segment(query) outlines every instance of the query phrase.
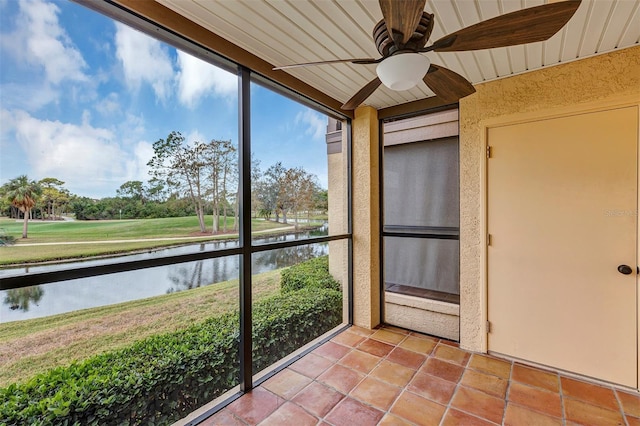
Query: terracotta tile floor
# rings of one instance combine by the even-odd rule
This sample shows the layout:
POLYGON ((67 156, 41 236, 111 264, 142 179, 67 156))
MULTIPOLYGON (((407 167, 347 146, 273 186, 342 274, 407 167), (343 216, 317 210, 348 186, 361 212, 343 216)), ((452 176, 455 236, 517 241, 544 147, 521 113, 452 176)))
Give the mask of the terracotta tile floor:
POLYGON ((617 425, 640 426, 640 395, 608 387, 596 385, 554 373, 483 355, 475 354, 459 349, 455 343, 387 326, 373 331, 351 327, 291 365, 205 421, 203 425, 332 425, 337 426, 398 425, 529 425, 534 426, 557 425, 617 425))

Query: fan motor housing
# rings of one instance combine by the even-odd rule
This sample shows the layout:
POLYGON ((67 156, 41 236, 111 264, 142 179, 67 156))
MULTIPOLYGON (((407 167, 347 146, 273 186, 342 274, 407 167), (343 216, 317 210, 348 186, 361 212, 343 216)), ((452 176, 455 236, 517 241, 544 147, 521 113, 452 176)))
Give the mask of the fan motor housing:
POLYGON ((415 50, 423 48, 426 44, 432 32, 434 24, 433 14, 423 12, 417 27, 408 42, 400 46, 396 46, 386 26, 384 19, 378 22, 375 26, 373 32, 373 39, 379 53, 384 57, 391 55, 399 50, 415 50))

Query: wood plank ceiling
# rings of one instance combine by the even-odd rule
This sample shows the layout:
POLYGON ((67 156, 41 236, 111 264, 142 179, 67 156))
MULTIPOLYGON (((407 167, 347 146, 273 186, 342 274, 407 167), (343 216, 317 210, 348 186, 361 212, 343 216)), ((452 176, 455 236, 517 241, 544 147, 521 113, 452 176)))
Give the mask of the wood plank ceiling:
MULTIPOLYGON (((371 36, 372 28, 382 17, 378 0, 155 0, 160 3, 242 48, 276 66, 294 63, 360 57, 379 57, 371 36)), ((633 46, 640 42, 640 0, 583 0, 577 12, 563 30, 545 42, 513 47, 470 52, 426 53, 434 64, 443 65, 462 75, 475 84, 633 46)), ((546 3, 546 0, 427 0, 425 10, 435 14, 435 25, 431 38, 431 42, 447 34, 480 21, 513 11, 546 3)), ((374 65, 334 64, 278 71, 288 73, 342 102, 347 100, 365 84, 376 77, 374 65)), ((379 109, 429 97, 435 96, 423 83, 411 90, 396 92, 381 86, 365 103, 379 109)))

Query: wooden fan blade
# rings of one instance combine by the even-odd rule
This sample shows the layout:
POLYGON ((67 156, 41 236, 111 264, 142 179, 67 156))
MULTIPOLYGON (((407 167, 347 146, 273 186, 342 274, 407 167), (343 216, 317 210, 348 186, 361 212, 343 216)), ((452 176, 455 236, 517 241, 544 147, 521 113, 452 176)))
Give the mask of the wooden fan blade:
POLYGON ((346 63, 348 62, 356 64, 374 64, 380 62, 383 58, 376 59, 370 58, 357 58, 353 59, 343 59, 322 61, 302 63, 286 65, 272 68, 275 70, 279 70, 310 66, 338 63, 346 63))
POLYGON ((547 40, 561 29, 575 13, 582 0, 567 0, 561 2, 546 4, 517 11, 496 17, 459 30, 436 41, 430 49, 439 52, 476 50, 510 46, 547 40))
POLYGON ((420 21, 425 6, 426 0, 379 0, 380 5, 386 26, 397 48, 401 49, 403 45, 409 41, 420 21))
POLYGON ((423 80, 427 85, 439 98, 448 103, 456 102, 460 99, 473 93, 476 91, 472 84, 462 76, 446 68, 432 64, 429 69, 423 80))
POLYGON ((377 76, 375 79, 368 83, 362 88, 350 99, 342 106, 342 109, 347 110, 353 110, 359 106, 365 100, 381 85, 381 81, 377 76))

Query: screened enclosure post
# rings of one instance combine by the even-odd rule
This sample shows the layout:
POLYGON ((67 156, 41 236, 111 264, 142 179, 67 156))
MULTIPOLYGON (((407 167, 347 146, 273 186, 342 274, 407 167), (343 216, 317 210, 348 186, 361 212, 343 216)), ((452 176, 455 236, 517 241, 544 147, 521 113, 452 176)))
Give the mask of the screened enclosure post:
POLYGON ((385 302, 385 296, 386 286, 385 281, 384 246, 385 248, 384 227, 385 222, 384 215, 385 214, 384 203, 384 124, 383 120, 379 120, 379 150, 378 154, 379 174, 379 185, 380 199, 379 208, 380 250, 379 254, 380 274, 380 315, 382 323, 386 323, 385 302))
POLYGON ((348 325, 354 325, 354 314, 353 263, 353 223, 352 219, 353 201, 353 188, 352 184, 353 180, 352 140, 352 123, 351 119, 347 119, 347 168, 348 166, 347 175, 347 222, 347 232, 349 236, 348 243, 348 275, 348 287, 347 291, 348 303, 348 325))
POLYGON ((239 102, 238 106, 239 118, 239 162, 240 174, 239 178, 240 206, 239 212, 240 216, 240 226, 239 235, 242 252, 240 259, 239 281, 240 289, 240 387, 243 392, 250 390, 252 386, 252 304, 251 284, 252 272, 251 264, 252 260, 251 249, 251 167, 250 136, 250 71, 245 68, 240 68, 238 76, 238 88, 239 102))

